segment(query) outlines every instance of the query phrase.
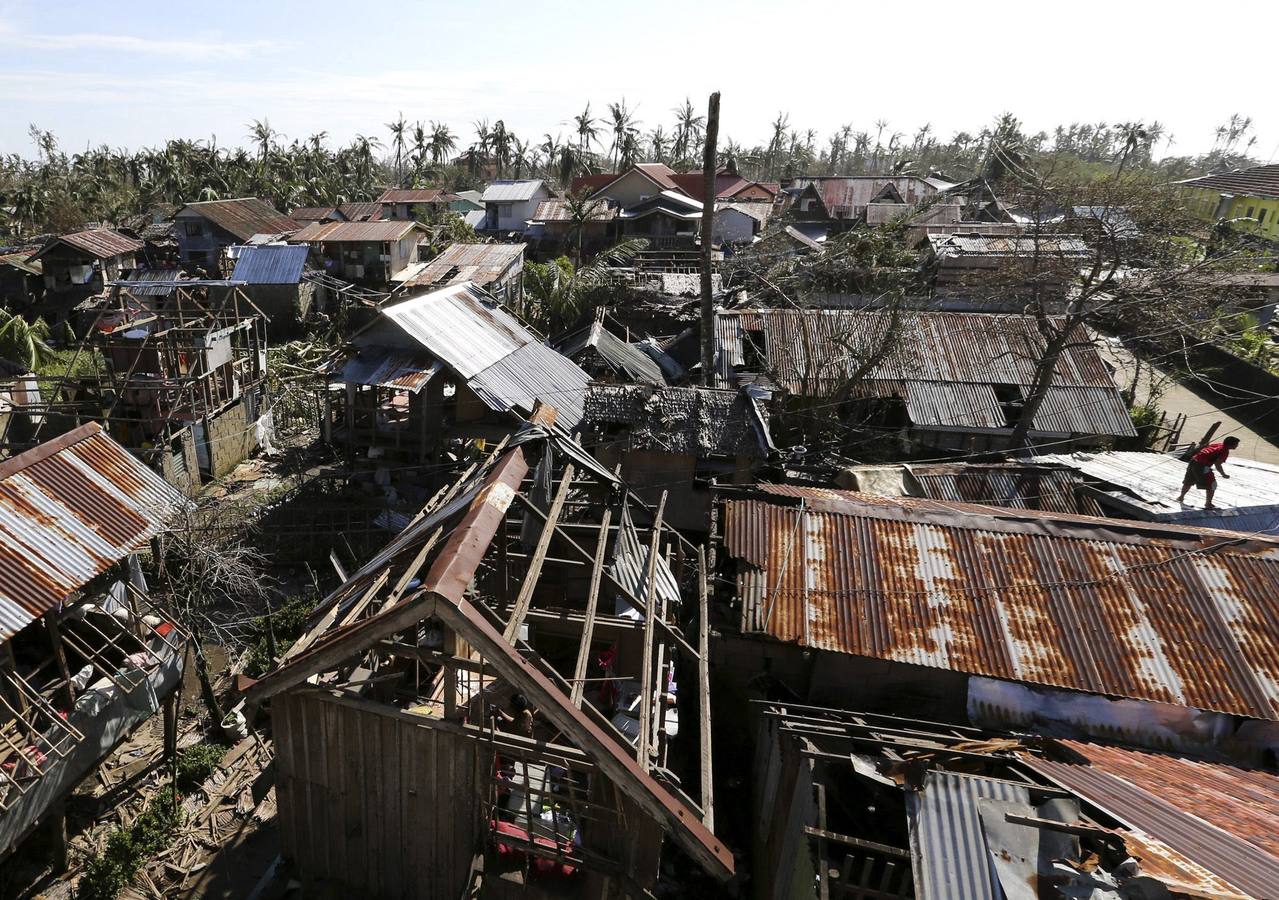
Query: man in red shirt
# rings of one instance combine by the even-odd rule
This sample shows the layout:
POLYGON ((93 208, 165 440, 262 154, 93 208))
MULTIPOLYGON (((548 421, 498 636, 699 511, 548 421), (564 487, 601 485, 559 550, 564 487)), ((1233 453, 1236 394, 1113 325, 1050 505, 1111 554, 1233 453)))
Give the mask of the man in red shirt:
POLYGON ((1184 503, 1187 492, 1193 487, 1205 490, 1206 494, 1205 510, 1215 508, 1213 502, 1216 485, 1213 467, 1227 480, 1230 476, 1223 471, 1222 465, 1229 456, 1230 451, 1238 446, 1240 442, 1237 437, 1229 436, 1219 443, 1208 444, 1193 454, 1189 461, 1178 502, 1184 503))

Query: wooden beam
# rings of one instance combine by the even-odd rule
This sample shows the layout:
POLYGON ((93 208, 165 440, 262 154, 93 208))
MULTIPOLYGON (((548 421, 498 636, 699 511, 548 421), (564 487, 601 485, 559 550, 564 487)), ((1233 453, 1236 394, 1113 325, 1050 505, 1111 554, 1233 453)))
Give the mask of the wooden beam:
MULTIPOLYGON (((696 660, 699 654, 685 639, 678 629, 663 620, 658 620, 656 624, 680 649, 689 660, 696 660)), ((619 582, 606 568, 603 573, 604 579, 631 605, 647 616, 647 604, 619 582)), ((570 548, 584 561, 593 561, 593 554, 588 551, 563 529, 561 525, 556 525, 556 531, 570 548)), ((546 515, 525 497, 520 495, 516 497, 525 507, 544 519, 546 515)))
POLYGON ((646 772, 650 767, 650 745, 653 740, 652 705, 653 671, 653 646, 655 622, 658 618, 655 601, 656 569, 664 510, 668 492, 662 491, 652 530, 646 568, 645 622, 639 698, 640 708, 640 733, 636 749, 637 761, 646 772))
POLYGON ((507 642, 515 642, 532 600, 532 596, 539 578, 544 561, 555 533, 555 527, 571 486, 573 467, 571 463, 566 465, 559 487, 549 509, 527 570, 503 634, 507 642))
POLYGON ((893 857, 910 859, 909 851, 888 845, 862 839, 812 826, 805 826, 804 831, 807 835, 835 842, 860 849, 893 857))
POLYGON ((520 655, 487 620, 475 605, 463 600, 457 604, 440 602, 435 613, 452 627, 496 669, 502 677, 522 690, 536 708, 574 743, 588 754, 607 778, 636 803, 645 814, 653 819, 679 843, 681 847, 711 875, 722 880, 730 878, 734 871, 731 853, 701 822, 699 818, 675 798, 581 710, 567 702, 567 697, 531 662, 520 655))
MULTIPOLYGON (((282 656, 280 662, 283 663, 299 655, 308 648, 333 625, 339 614, 341 602, 334 602, 318 623, 294 642, 282 656)), ((384 569, 365 593, 351 608, 350 613, 354 614, 358 609, 362 609, 385 584, 389 577, 389 569, 384 569)), ((350 620, 354 615, 348 615, 345 619, 350 620)))
POLYGON ((612 511, 606 507, 600 527, 595 557, 593 561, 591 579, 584 622, 571 687, 571 702, 580 709, 583 699, 584 681, 597 612, 598 599, 612 511))
POLYGON ((704 547, 698 547, 699 637, 698 680, 699 678, 701 802, 704 823, 708 829, 714 831, 712 751, 711 712, 709 676, 709 655, 708 584, 706 570, 706 556, 704 547))

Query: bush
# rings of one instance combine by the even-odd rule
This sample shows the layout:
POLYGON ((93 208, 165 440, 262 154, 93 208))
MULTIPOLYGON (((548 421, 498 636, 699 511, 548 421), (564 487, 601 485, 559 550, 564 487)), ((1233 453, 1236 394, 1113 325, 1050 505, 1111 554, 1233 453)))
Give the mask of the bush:
POLYGON ((180 791, 185 792, 199 788, 212 774, 227 749, 225 745, 214 743, 202 743, 187 748, 179 757, 177 763, 177 784, 180 791))
POLYGON ((77 892, 79 900, 114 900, 129 883, 143 862, 163 849, 170 841, 173 833, 182 822, 178 793, 170 786, 166 786, 151 798, 143 812, 130 826, 113 831, 109 836, 103 852, 95 855, 89 860, 77 892))
MULTIPOLYGON (((307 597, 295 596, 286 600, 285 604, 272 613, 270 620, 276 643, 276 653, 283 654, 302 633, 308 616, 314 607, 316 600, 307 597)), ((253 641, 244 665, 244 673, 250 677, 258 677, 266 672, 272 665, 268 635, 268 616, 255 618, 252 624, 253 641)))

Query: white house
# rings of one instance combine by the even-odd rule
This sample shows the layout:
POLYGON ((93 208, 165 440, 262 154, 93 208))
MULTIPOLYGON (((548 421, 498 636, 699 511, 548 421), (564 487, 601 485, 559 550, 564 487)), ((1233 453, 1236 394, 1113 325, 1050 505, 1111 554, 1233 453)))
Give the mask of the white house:
POLYGON ((487 212, 481 230, 493 232, 525 231, 529 220, 533 218, 539 204, 552 196, 550 189, 540 180, 499 180, 491 183, 481 196, 487 212))

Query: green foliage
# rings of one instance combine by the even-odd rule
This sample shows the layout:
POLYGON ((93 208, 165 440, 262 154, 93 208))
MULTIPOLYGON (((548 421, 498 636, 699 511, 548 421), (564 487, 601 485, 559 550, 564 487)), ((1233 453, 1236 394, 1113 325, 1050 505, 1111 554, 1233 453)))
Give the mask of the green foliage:
POLYGON ((1226 347, 1237 356, 1260 367, 1268 370, 1272 368, 1274 357, 1274 344, 1268 331, 1262 327, 1256 317, 1248 312, 1233 317, 1232 327, 1225 339, 1226 347))
POLYGON ((43 319, 37 318, 34 323, 28 323, 20 314, 0 309, 0 357, 24 366, 31 371, 37 371, 53 357, 54 352, 47 342, 50 336, 50 329, 43 319))
POLYGON ((525 319, 531 324, 547 333, 552 334, 571 326, 589 311, 591 301, 608 282, 608 268, 626 263, 648 245, 644 239, 630 239, 602 252, 585 265, 576 266, 565 256, 544 264, 530 263, 525 266, 524 275, 525 309, 521 311, 525 319))
MULTIPOLYGON (((274 633, 277 654, 283 654, 302 633, 309 615, 315 605, 315 600, 308 597, 295 596, 288 599, 283 606, 275 610, 270 617, 270 631, 274 633)), ((270 654, 270 641, 267 615, 253 619, 251 626, 251 646, 244 665, 244 673, 251 677, 257 677, 265 673, 273 663, 270 654)))
POLYGON ((77 892, 78 900, 114 900, 127 886, 143 862, 167 846, 174 832, 182 823, 182 812, 179 805, 179 795, 171 786, 161 789, 148 803, 145 809, 128 827, 116 829, 108 837, 104 850, 89 860, 77 892))
POLYGON ((460 213, 450 210, 446 210, 435 217, 433 221, 427 221, 428 234, 425 239, 428 255, 433 258, 455 243, 476 243, 481 241, 474 229, 468 224, 460 213))
POLYGON ((182 752, 177 761, 177 784, 180 791, 186 792, 199 788, 213 773, 227 749, 225 745, 210 742, 193 745, 182 752))

